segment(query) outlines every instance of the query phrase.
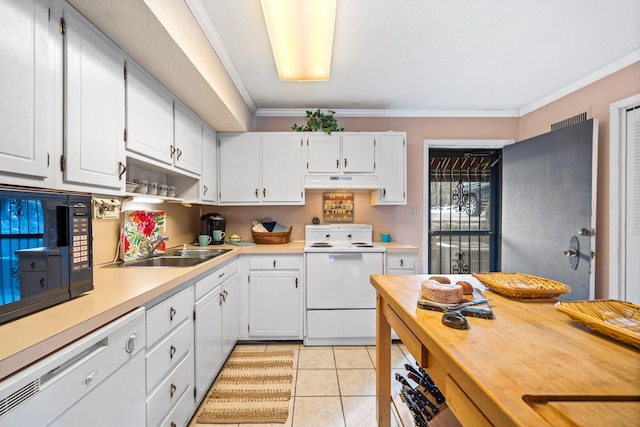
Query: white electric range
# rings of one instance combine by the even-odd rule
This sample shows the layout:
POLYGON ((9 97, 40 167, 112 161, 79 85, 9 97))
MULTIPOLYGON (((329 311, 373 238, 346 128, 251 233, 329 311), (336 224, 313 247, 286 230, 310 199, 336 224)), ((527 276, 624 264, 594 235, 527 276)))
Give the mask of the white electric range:
POLYGON ((385 248, 372 242, 372 225, 358 224, 341 225, 307 225, 305 229, 306 315, 306 324, 305 345, 362 345, 375 343, 375 321, 376 293, 369 280, 370 274, 383 274, 385 248))

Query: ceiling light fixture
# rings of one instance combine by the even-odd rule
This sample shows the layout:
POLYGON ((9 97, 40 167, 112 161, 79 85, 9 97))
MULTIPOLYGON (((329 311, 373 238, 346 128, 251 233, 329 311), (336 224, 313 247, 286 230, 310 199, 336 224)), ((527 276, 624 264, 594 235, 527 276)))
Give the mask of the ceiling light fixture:
POLYGON ((329 79, 337 0, 261 0, 262 7, 280 80, 295 81, 325 81, 329 79))

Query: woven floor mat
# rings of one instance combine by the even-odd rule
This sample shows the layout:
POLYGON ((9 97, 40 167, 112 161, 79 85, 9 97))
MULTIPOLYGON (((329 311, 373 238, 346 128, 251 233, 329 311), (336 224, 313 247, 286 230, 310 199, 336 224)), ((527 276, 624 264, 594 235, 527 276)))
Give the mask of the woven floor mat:
POLYGON ((232 354, 227 361, 206 398, 203 409, 197 418, 197 423, 214 424, 243 423, 285 423, 288 417, 292 386, 293 351, 276 351, 272 352, 237 352, 232 354))

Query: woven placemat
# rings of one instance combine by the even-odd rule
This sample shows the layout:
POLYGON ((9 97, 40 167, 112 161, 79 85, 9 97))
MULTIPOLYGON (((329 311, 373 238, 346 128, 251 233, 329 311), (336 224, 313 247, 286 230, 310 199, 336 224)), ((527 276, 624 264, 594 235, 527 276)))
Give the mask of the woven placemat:
POLYGON ((293 351, 279 351, 275 352, 235 352, 228 359, 205 400, 204 407, 197 418, 197 423, 216 424, 243 423, 285 423, 288 418, 292 386, 293 351))

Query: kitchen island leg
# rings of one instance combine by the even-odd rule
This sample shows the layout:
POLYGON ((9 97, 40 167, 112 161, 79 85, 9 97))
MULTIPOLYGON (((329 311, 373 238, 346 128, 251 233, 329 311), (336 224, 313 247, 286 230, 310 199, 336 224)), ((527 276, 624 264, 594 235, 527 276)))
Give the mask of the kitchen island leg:
POLYGON ((376 399, 378 427, 390 427, 391 388, 391 329, 384 314, 384 300, 378 293, 377 298, 376 321, 376 399))

